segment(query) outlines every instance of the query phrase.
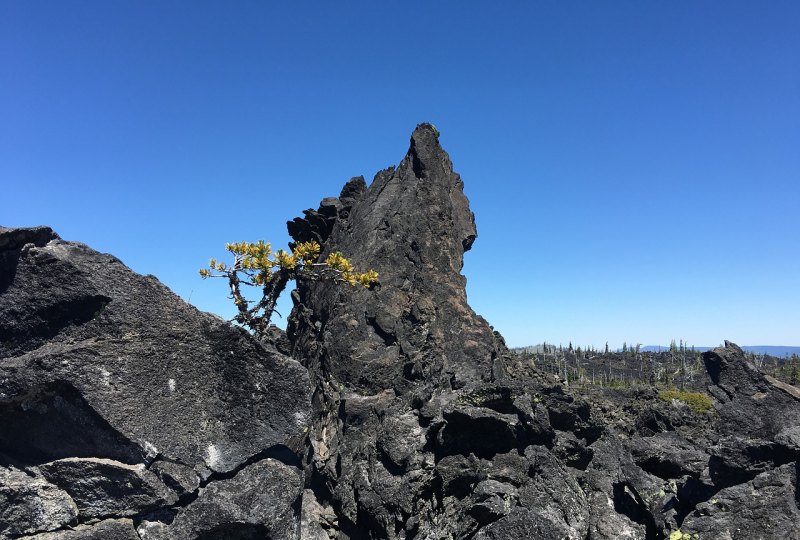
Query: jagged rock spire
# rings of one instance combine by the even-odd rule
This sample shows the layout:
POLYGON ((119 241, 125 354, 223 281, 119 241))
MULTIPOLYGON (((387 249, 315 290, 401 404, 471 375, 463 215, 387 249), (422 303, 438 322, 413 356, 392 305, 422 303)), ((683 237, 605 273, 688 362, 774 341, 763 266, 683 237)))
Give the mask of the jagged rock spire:
MULTIPOLYGON (((324 254, 340 250, 360 269, 374 269, 380 273, 380 285, 371 290, 341 290, 318 284, 301 284, 297 295, 298 305, 289 330, 296 343, 298 357, 317 358, 340 382, 371 391, 393 388, 401 392, 416 380, 458 387, 470 382, 491 379, 497 351, 494 335, 489 325, 468 306, 465 291, 466 280, 461 274, 464 252, 470 248, 477 235, 474 218, 463 190, 463 183, 439 142, 439 134, 431 124, 419 124, 412 134, 409 149, 399 166, 380 171, 367 189, 344 188, 347 196, 340 201, 338 218, 323 246, 324 254)), ((296 240, 304 239, 298 232, 306 230, 296 219, 288 227, 296 240)), ((327 211, 322 208, 308 217, 327 211)), ((327 198, 323 205, 331 206, 327 198)))

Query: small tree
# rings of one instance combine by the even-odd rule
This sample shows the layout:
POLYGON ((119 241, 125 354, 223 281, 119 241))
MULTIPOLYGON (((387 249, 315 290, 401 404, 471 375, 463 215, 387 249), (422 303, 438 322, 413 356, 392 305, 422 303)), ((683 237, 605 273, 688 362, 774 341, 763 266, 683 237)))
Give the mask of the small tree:
POLYGON ((278 299, 290 280, 321 281, 346 284, 352 286, 361 285, 367 288, 378 281, 378 273, 372 270, 362 273, 357 273, 350 262, 339 252, 331 253, 323 262, 318 262, 322 247, 315 241, 296 243, 289 253, 283 250, 273 252, 269 243, 261 241, 255 243, 246 242, 226 244, 226 250, 233 254, 234 262, 230 265, 211 259, 208 267, 199 271, 202 278, 219 277, 228 279, 232 298, 239 312, 233 320, 253 331, 256 339, 263 339, 278 299), (255 302, 246 299, 242 292, 242 285, 262 288, 262 298, 255 302))

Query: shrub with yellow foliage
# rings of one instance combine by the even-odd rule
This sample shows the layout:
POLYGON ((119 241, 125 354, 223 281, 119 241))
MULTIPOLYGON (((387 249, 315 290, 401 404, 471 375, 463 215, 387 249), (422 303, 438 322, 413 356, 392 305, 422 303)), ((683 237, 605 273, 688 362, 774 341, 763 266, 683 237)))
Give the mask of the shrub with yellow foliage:
POLYGON ((234 256, 234 262, 229 265, 211 258, 208 268, 199 270, 201 278, 219 277, 228 279, 232 298, 238 310, 235 321, 251 329, 259 340, 264 336, 279 297, 290 280, 323 281, 346 284, 352 286, 360 285, 367 288, 378 282, 378 273, 372 270, 361 273, 356 272, 351 262, 338 252, 332 253, 323 261, 318 261, 322 247, 314 241, 296 243, 288 252, 281 249, 273 252, 270 243, 259 241, 255 243, 243 242, 226 244, 226 250, 234 256), (262 288, 262 298, 256 302, 247 300, 242 293, 242 285, 262 288))

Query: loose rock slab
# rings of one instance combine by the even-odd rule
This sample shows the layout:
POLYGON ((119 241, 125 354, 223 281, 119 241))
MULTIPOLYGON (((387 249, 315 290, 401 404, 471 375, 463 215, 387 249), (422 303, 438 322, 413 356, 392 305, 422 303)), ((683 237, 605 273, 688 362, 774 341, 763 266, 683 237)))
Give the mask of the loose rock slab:
POLYGON ((108 459, 84 458, 68 458, 41 465, 39 468, 47 480, 68 492, 77 505, 81 516, 87 518, 134 516, 159 507, 174 504, 177 500, 176 494, 160 481, 156 475, 146 469, 144 465, 128 465, 108 459))
POLYGON ((129 519, 109 519, 90 525, 79 525, 73 528, 31 536, 21 537, 26 540, 140 540, 133 525, 133 521, 129 519))
POLYGON ((73 521, 78 516, 78 509, 75 503, 66 492, 40 477, 35 477, 21 471, 0 467, 0 538, 4 538, 26 534, 57 529, 73 521))
POLYGON ((291 540, 298 538, 300 527, 299 510, 303 487, 302 475, 299 470, 272 459, 266 459, 248 466, 229 479, 212 482, 202 490, 196 500, 178 512, 171 524, 150 521, 142 524, 137 531, 143 540, 191 540, 197 538, 271 538, 291 540))

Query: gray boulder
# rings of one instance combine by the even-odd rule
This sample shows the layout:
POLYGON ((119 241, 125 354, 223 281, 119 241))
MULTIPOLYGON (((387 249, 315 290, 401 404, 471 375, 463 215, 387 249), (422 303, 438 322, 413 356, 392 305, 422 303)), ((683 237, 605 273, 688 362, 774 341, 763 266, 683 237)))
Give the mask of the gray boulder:
POLYGON ((698 534, 700 538, 713 538, 723 540, 734 540, 740 538, 800 538, 800 511, 797 500, 798 467, 795 462, 761 473, 750 481, 723 489, 707 501, 698 505, 696 509, 682 522, 681 531, 693 534, 698 534))
POLYGON ((299 521, 298 468, 288 465, 255 466, 274 457, 293 464, 311 417, 311 387, 306 369, 268 344, 256 342, 247 332, 189 306, 151 276, 137 275, 112 256, 97 252, 82 244, 62 241, 51 229, 42 227, 30 229, 0 229, 0 464, 27 470, 27 474, 0 467, 1 528, 8 536, 54 530, 52 538, 137 538, 130 521, 110 519, 97 524, 77 526, 74 520, 149 516, 157 529, 177 514, 188 531, 206 527, 185 506, 194 504, 215 535, 239 534, 251 522, 281 531, 299 521), (251 502, 260 501, 251 519, 234 514, 246 510, 251 502), (269 504, 258 498, 270 493, 269 504), (248 475, 266 473, 257 480, 248 475))
POLYGON ((61 528, 74 520, 78 514, 78 509, 75 503, 66 492, 49 483, 40 476, 36 476, 19 470, 0 467, 0 538, 6 538, 61 528))
POLYGON ((143 464, 128 465, 108 459, 88 458, 67 458, 40 465, 39 469, 48 481, 60 487, 70 495, 77 505, 82 519, 114 516, 121 517, 134 516, 160 507, 174 504, 177 500, 176 494, 160 481, 155 474, 147 470, 143 464))
POLYGON ((32 540, 140 540, 135 528, 131 519, 109 519, 89 525, 80 525, 62 530, 30 536, 26 536, 21 538, 32 540))
POLYGON ((21 463, 36 464, 67 457, 109 458, 128 463, 147 463, 159 455, 199 469, 228 472, 265 449, 287 445, 301 437, 309 419, 310 389, 306 371, 298 363, 251 339, 245 332, 188 305, 151 276, 138 276, 111 255, 101 254, 81 244, 62 241, 47 228, 0 230, 1 260, 0 305, 0 452, 21 463))
POLYGON ((299 539, 300 523, 300 508, 303 489, 302 473, 298 470, 273 459, 264 459, 244 468, 231 478, 214 481, 201 490, 197 498, 176 513, 170 523, 145 520, 137 529, 142 540, 151 540, 236 539, 272 538, 284 540, 299 539))

